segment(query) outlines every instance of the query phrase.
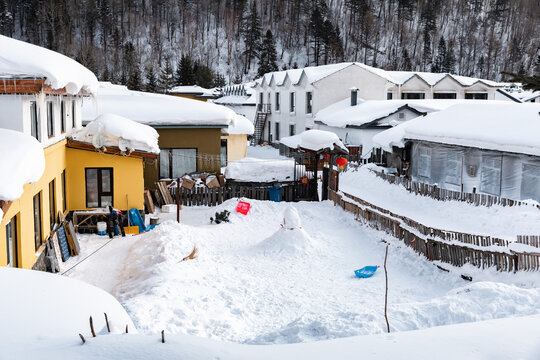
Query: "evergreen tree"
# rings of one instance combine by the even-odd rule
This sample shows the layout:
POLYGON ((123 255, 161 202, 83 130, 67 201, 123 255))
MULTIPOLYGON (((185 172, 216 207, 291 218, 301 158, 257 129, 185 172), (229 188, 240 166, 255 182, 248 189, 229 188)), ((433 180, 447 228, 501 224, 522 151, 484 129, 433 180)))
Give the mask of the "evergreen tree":
POLYGON ((142 90, 142 76, 141 72, 140 67, 138 64, 134 64, 131 68, 131 72, 129 74, 127 81, 127 85, 128 89, 133 90, 139 91, 142 90))
MULTIPOLYGON (((414 9, 415 9, 414 0, 397 0, 397 4, 398 16, 399 19, 407 20, 411 20, 414 9)), ((429 0, 432 1, 434 0, 429 0)))
POLYGON ((266 34, 261 47, 258 57, 259 60, 258 65, 258 76, 261 76, 267 73, 279 70, 278 69, 277 62, 277 56, 274 39, 271 30, 267 30, 266 34))
POLYGON ((198 62, 194 68, 195 78, 195 84, 200 86, 204 88, 210 88, 214 85, 215 76, 213 72, 208 66, 199 63, 198 62))
POLYGON ((180 61, 177 62, 176 70, 174 76, 174 86, 181 86, 182 84, 182 59, 185 57, 183 56, 182 56, 180 61))
POLYGON ((454 73, 455 71, 455 67, 456 61, 453 48, 453 42, 449 42, 448 46, 446 50, 446 55, 443 61, 442 66, 442 72, 450 73, 454 73))
POLYGON ((313 10, 311 14, 310 21, 310 40, 313 57, 313 64, 316 66, 320 65, 321 52, 323 51, 325 32, 324 18, 323 17, 320 9, 317 5, 313 10))
POLYGON ((424 33, 423 53, 422 56, 422 70, 425 71, 429 71, 429 69, 432 64, 432 58, 431 41, 431 37, 428 31, 425 30, 424 33))
POLYGON ((195 84, 194 65, 190 57, 182 55, 180 62, 179 69, 177 68, 175 83, 179 85, 191 85, 195 84))
POLYGON ((13 16, 9 10, 8 8, 7 1, 5 0, 0 0, 0 32, 1 34, 5 34, 9 36, 11 36, 13 32, 13 16))
POLYGON ((441 36, 438 46, 437 50, 437 54, 434 62, 431 69, 431 72, 435 73, 439 73, 443 71, 444 65, 444 63, 447 57, 446 40, 445 42, 444 37, 441 36))
POLYGON ((148 92, 155 93, 159 91, 158 87, 157 78, 153 66, 148 66, 146 70, 146 78, 145 91, 148 92))
POLYGON ((535 73, 536 75, 540 75, 540 54, 538 54, 535 63, 535 73))
POLYGON ((225 86, 226 85, 226 81, 225 76, 219 73, 217 73, 215 78, 214 80, 214 84, 213 86, 217 88, 221 88, 225 86))
POLYGON ((111 74, 109 70, 108 66, 105 65, 105 68, 102 74, 101 75, 100 81, 111 81, 111 74))
POLYGON ((173 69, 171 65, 170 59, 171 58, 167 57, 165 59, 165 63, 161 70, 158 81, 159 88, 160 92, 165 93, 169 90, 174 86, 174 73, 173 69))
POLYGON ((479 77, 483 78, 485 73, 485 63, 484 56, 481 56, 478 61, 476 67, 477 67, 477 71, 476 72, 479 76, 479 77))
POLYGON ((260 21, 256 6, 257 2, 253 1, 250 8, 248 16, 244 20, 242 26, 242 31, 241 31, 244 42, 245 49, 243 53, 244 55, 244 72, 246 75, 251 67, 252 60, 256 57, 259 51, 261 43, 261 30, 260 21))

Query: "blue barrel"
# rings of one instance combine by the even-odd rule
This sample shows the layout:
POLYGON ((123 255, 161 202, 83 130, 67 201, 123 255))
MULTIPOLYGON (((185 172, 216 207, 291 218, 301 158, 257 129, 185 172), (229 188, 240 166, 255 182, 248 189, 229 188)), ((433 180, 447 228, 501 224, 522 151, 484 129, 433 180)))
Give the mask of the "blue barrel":
POLYGON ((282 187, 280 186, 271 186, 268 188, 269 194, 269 199, 272 201, 277 202, 281 202, 281 191, 282 187))

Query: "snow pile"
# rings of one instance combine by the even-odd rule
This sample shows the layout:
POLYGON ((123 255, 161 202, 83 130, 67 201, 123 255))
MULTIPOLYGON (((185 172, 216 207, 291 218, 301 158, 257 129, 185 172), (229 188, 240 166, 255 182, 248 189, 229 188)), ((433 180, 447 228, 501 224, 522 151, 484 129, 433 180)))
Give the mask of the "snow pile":
POLYGON ((23 186, 28 183, 36 183, 41 177, 45 169, 45 158, 43 149, 40 143, 34 138, 26 134, 12 130, 0 128, 0 169, 2 169, 2 174, 0 177, 0 200, 7 201, 13 201, 20 198, 23 193, 23 186))
POLYGON ((314 151, 318 151, 326 149, 335 150, 340 150, 348 154, 348 151, 337 135, 331 132, 320 130, 312 129, 303 132, 297 135, 281 138, 280 143, 294 149, 300 148, 314 151))
POLYGON ((92 120, 100 114, 113 113, 147 125, 158 126, 205 126, 209 125, 226 127, 234 121, 236 113, 227 107, 206 102, 170 95, 157 94, 128 90, 126 86, 116 85, 106 82, 100 82, 97 102, 84 102, 83 107, 83 121, 92 120))
POLYGON ((59 89, 66 88, 66 91, 71 94, 78 94, 81 90, 89 93, 95 95, 98 89, 98 81, 95 75, 89 70, 77 62, 63 55, 48 49, 0 35, 0 48, 2 51, 0 54, 0 76, 11 75, 26 77, 46 78, 46 84, 50 85, 52 89, 59 89))
MULTIPOLYGON (((501 273, 492 269, 482 270, 468 266, 444 272, 391 236, 366 227, 331 202, 300 202, 294 204, 300 218, 302 227, 317 246, 316 251, 290 253, 254 252, 263 240, 275 234, 290 204, 248 200, 252 206, 247 216, 233 212, 238 200, 229 200, 217 207, 184 207, 181 213, 181 224, 167 220, 175 218, 176 214, 160 214, 162 224, 151 232, 112 243, 88 259, 69 274, 80 279, 90 278, 96 283, 115 284, 111 291, 125 307, 140 332, 149 333, 152 341, 159 339, 159 332, 165 328, 166 339, 172 339, 175 332, 225 341, 260 344, 309 342, 361 335, 383 334, 386 330, 383 307, 385 287, 385 278, 382 271, 365 280, 356 278, 353 271, 363 266, 383 264, 386 245, 381 238, 390 244, 388 259, 389 287, 389 317, 393 336, 407 336, 405 331, 465 322, 539 314, 540 280, 535 272, 501 273), (210 224, 209 218, 224 210, 231 210, 230 223, 210 224), (190 253, 196 243, 199 257, 183 262, 177 262, 190 253), (464 273, 473 277, 473 283, 466 282, 460 277, 464 273), (109 263, 116 263, 118 271, 110 272, 109 263), (127 254, 124 258, 119 255, 120 249, 127 254)), ((293 216, 286 215, 285 224, 296 223, 293 216)), ((341 339, 352 343, 356 339, 341 339)), ((322 346, 323 342, 309 345, 322 346)))
POLYGON ((441 201, 409 193, 403 186, 391 184, 378 177, 370 170, 370 165, 360 167, 357 171, 348 171, 341 174, 339 181, 339 190, 400 215, 405 216, 426 226, 446 230, 503 238, 509 241, 516 241, 516 235, 533 234, 540 234, 540 210, 533 206, 503 207, 498 205, 489 207, 477 206, 457 201, 441 201))
POLYGON ((98 149, 105 146, 114 146, 119 148, 123 151, 131 151, 136 150, 149 152, 159 154, 160 150, 158 144, 158 134, 156 130, 149 126, 139 123, 133 121, 121 116, 113 114, 102 114, 82 129, 73 135, 74 140, 91 143, 98 149))
POLYGON ((202 95, 205 97, 212 97, 218 95, 218 93, 216 90, 204 88, 197 85, 189 85, 187 86, 178 86, 174 87, 168 91, 168 93, 173 94, 187 94, 202 95))
POLYGON ((231 123, 228 127, 227 132, 229 134, 241 134, 252 135, 254 132, 254 127, 253 123, 244 116, 240 115, 236 115, 231 123))
POLYGON ((266 256, 278 256, 282 257, 289 256, 308 256, 313 250, 317 248, 317 244, 301 226, 301 221, 296 208, 288 205, 283 214, 283 221, 280 228, 272 235, 255 246, 254 249, 255 253, 263 254, 266 256))
POLYGON ((405 123, 376 135, 373 137, 374 144, 380 146, 387 151, 391 151, 392 146, 403 147, 406 140, 419 140, 439 143, 526 154, 540 156, 540 143, 537 138, 540 133, 540 104, 520 104, 507 102, 503 104, 484 103, 480 104, 461 104, 452 106, 443 111, 432 113, 405 123))
MULTIPOLYGON (((90 339, 89 317, 92 316, 96 333, 102 333, 107 332, 104 312, 107 314, 112 333, 123 333, 127 324, 131 333, 137 333, 135 326, 121 305, 109 294, 100 289, 82 282, 65 277, 37 271, 7 268, 0 268, 0 283, 2 287, 10 290, 0 297, 0 306, 2 310, 2 326, 0 326, 0 336, 4 343, 15 340, 25 343, 30 344, 38 340, 58 338, 77 339, 79 333, 90 339)), ((9 355, 3 344, 1 352, 3 356, 9 355)))
POLYGON ((241 181, 246 182, 263 182, 294 181, 294 170, 295 164, 294 159, 278 159, 274 160, 268 159, 260 159, 247 157, 228 164, 225 171, 224 175, 227 180, 241 181))

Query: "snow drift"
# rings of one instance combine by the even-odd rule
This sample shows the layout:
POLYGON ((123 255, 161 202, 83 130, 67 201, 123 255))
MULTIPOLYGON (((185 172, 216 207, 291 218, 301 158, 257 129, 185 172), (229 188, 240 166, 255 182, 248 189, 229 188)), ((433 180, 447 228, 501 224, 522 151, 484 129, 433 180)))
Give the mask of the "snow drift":
POLYGON ((118 115, 110 114, 102 114, 82 129, 73 135, 74 140, 91 143, 98 149, 104 146, 115 146, 119 148, 123 151, 139 150, 159 154, 160 150, 158 144, 158 134, 156 130, 149 126, 138 123, 118 115))
POLYGON ((43 148, 39 142, 34 138, 26 134, 12 130, 0 128, 0 169, 2 169, 2 174, 0 177, 0 200, 8 201, 12 201, 21 197, 23 193, 23 186, 28 183, 36 183, 41 177, 45 169, 45 160, 43 148))

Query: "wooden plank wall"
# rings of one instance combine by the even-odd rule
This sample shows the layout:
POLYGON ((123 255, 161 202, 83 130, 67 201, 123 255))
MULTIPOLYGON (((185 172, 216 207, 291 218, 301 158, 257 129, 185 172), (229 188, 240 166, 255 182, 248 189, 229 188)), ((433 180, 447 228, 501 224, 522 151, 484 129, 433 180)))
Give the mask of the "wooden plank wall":
POLYGON ((462 266, 467 263, 471 264, 480 268, 485 268, 493 266, 500 271, 535 270, 540 270, 540 253, 518 253, 509 249, 507 240, 486 236, 462 233, 431 228, 405 217, 381 208, 348 194, 341 195, 329 189, 329 199, 347 211, 355 214, 356 219, 370 226, 388 233, 402 241, 407 245, 426 257, 431 261, 440 261, 457 266, 462 266))

